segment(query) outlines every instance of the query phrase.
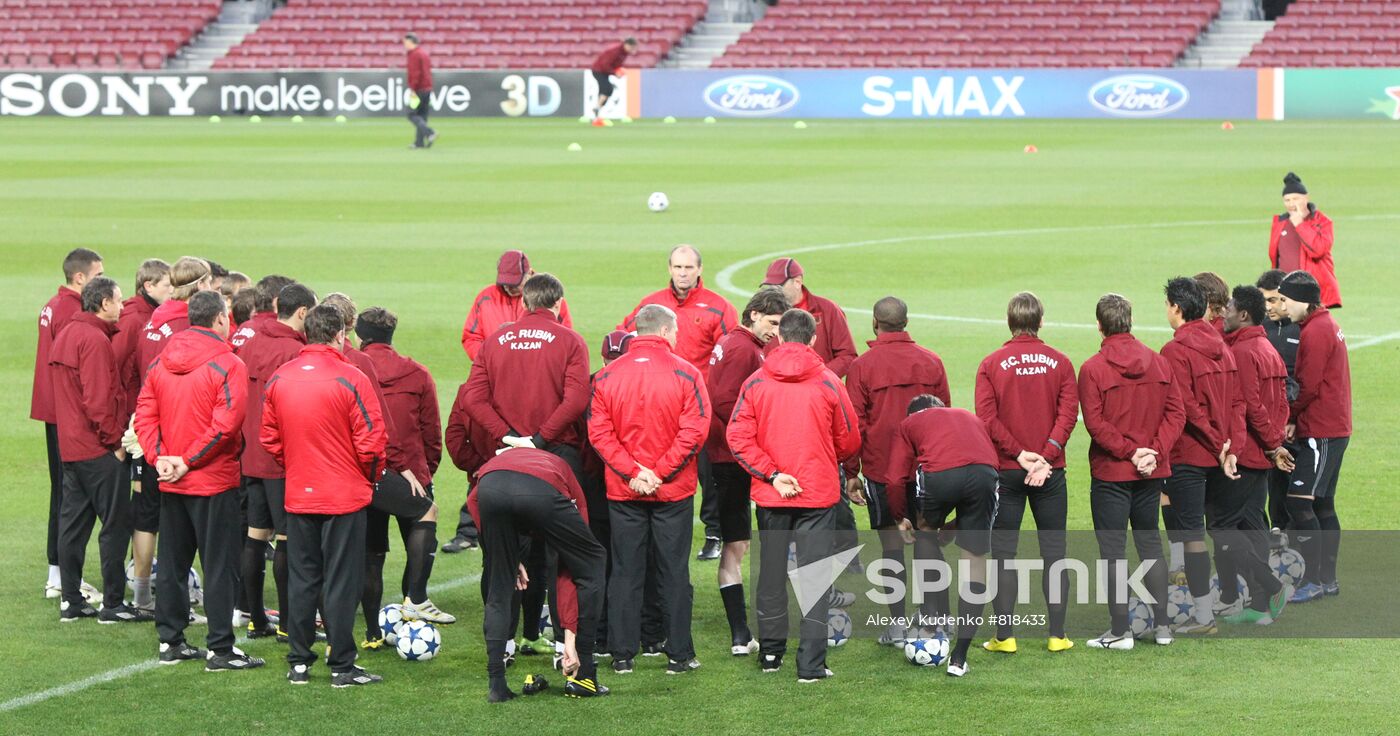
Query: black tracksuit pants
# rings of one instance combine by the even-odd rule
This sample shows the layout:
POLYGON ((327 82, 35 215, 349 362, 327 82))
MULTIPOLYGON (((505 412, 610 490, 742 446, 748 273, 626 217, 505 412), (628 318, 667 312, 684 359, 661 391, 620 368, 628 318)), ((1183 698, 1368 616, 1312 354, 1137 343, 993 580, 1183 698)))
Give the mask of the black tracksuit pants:
POLYGON ((288 549, 288 615, 284 615, 282 628, 289 634, 290 648, 287 658, 290 665, 314 663, 316 657, 310 650, 315 638, 316 613, 319 605, 325 625, 329 650, 328 663, 333 673, 348 672, 355 663, 357 651, 354 635, 355 619, 364 585, 366 512, 362 509, 349 514, 333 515, 288 513, 286 518, 288 549))
MULTIPOLYGON (((754 605, 762 654, 782 656, 786 652, 788 633, 788 544, 795 544, 796 564, 800 567, 830 556, 834 552, 837 511, 835 506, 822 508, 757 508, 756 517, 760 534, 759 557, 759 577, 754 605)), ((801 612, 796 674, 799 678, 822 677, 826 668, 827 638, 827 620, 830 592, 828 588, 810 610, 801 612)))
POLYGON ((63 493, 63 465, 61 461, 58 446, 56 424, 45 423, 46 451, 50 484, 49 511, 47 533, 47 561, 49 565, 60 565, 59 546, 61 508, 63 493))
POLYGON ((689 571, 693 534, 694 496, 683 500, 670 502, 642 501, 609 501, 609 511, 612 539, 611 549, 613 569, 608 588, 609 622, 608 642, 615 659, 631 659, 638 655, 647 565, 655 563, 658 598, 665 611, 666 651, 672 660, 684 662, 696 657, 691 633, 693 594, 689 571))
MULTIPOLYGON (((1134 541, 1140 560, 1152 566, 1144 578, 1147 591, 1157 600, 1153 606, 1155 622, 1166 622, 1167 576, 1158 524, 1161 495, 1167 485, 1162 479, 1148 479, 1126 482, 1103 481, 1091 478, 1091 512, 1101 557, 1113 564, 1121 561, 1126 564, 1127 529, 1131 526, 1134 541)), ((1120 603, 1116 575, 1109 575, 1108 588, 1112 634, 1128 634, 1128 614, 1126 602, 1120 603)))
MULTIPOLYGON (((210 496, 195 496, 166 491, 162 499, 157 554, 167 572, 178 573, 190 569, 197 551, 200 557, 203 577, 205 612, 208 620, 207 647, 218 654, 230 652, 236 638, 232 628, 232 615, 240 587, 238 570, 245 532, 241 523, 239 488, 232 488, 210 496)), ((156 578, 156 627, 160 642, 176 645, 184 642, 190 609, 188 576, 184 574, 162 574, 156 578)))
POLYGON ((123 604, 126 580, 124 566, 131 535, 129 511, 129 478, 125 463, 110 452, 93 459, 62 464, 62 499, 59 523, 59 547, 58 552, 63 600, 80 607, 84 602, 80 589, 87 545, 95 522, 100 519, 103 525, 98 535, 104 607, 115 607, 123 604))

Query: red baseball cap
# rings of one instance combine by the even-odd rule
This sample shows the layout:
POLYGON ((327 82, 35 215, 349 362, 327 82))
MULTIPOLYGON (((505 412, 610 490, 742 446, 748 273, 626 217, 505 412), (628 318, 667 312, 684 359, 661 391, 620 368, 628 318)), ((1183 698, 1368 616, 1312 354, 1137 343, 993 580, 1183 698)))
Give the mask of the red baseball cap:
POLYGON ((625 354, 635 333, 619 330, 614 330, 604 337, 601 348, 601 355, 606 360, 615 360, 625 354))
POLYGON ((530 261, 524 252, 519 250, 507 250, 500 258, 498 262, 498 273, 496 282, 498 285, 515 287, 521 285, 525 279, 525 275, 530 272, 530 261))
POLYGON ((803 275, 804 271, 798 262, 792 258, 779 258, 771 263, 767 270, 764 280, 761 285, 765 286, 780 285, 792 278, 803 275))

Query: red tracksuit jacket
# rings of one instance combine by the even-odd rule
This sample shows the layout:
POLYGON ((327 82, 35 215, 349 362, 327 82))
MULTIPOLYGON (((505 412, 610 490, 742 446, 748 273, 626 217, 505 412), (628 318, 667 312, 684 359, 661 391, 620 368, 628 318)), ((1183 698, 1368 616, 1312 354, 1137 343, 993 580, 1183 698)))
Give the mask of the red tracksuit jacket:
POLYGON ((262 445, 286 470, 286 509, 290 514, 351 514, 370 504, 373 483, 381 475, 385 462, 386 435, 382 412, 371 380, 351 364, 341 351, 329 345, 306 345, 295 359, 285 364, 267 381, 260 439, 262 445))
POLYGON ((111 340, 116 331, 115 324, 106 322, 91 313, 81 312, 74 315, 50 346, 49 355, 60 459, 64 462, 79 462, 93 459, 118 449, 125 429, 123 397, 120 388, 111 340))
MULTIPOLYGON (((510 295, 498 285, 492 284, 478 293, 465 320, 461 341, 464 349, 472 361, 476 361, 482 344, 487 337, 502 327, 521 319, 526 313, 522 297, 510 295)), ((561 299, 559 320, 564 326, 572 328, 573 324, 566 300, 561 299)))
MULTIPOLYGON (((1235 402, 1242 401, 1237 386, 1237 369, 1232 355, 1218 332, 1204 320, 1193 320, 1182 325, 1160 353, 1173 368, 1174 381, 1179 389, 1186 414, 1186 426, 1172 451, 1172 463, 1211 468, 1219 464, 1218 456, 1226 441, 1243 434, 1241 426, 1237 426, 1235 402)), ((1242 425, 1242 411, 1239 420, 1242 425)))
POLYGON ((473 420, 482 425, 496 441, 512 433, 525 438, 540 434, 547 443, 581 446, 577 422, 587 408, 589 399, 589 361, 587 345, 579 334, 560 323, 550 310, 537 310, 496 331, 483 345, 467 381, 468 410, 473 420))
POLYGON ((657 335, 636 336, 626 354, 598 372, 594 381, 588 425, 589 441, 610 470, 606 476, 607 498, 613 501, 644 501, 669 502, 687 499, 696 493, 698 473, 696 457, 707 439, 713 409, 700 370, 672 352, 670 344, 657 335), (654 494, 643 496, 634 493, 627 485, 641 467, 650 468, 664 482, 654 494))
POLYGON ((844 386, 809 346, 787 342, 771 353, 762 366, 744 385, 727 431, 727 439, 736 459, 753 477, 750 496, 757 505, 767 508, 827 508, 837 503, 841 492, 837 463, 858 453, 862 443, 854 408, 844 386), (796 477, 803 493, 784 499, 766 479, 778 470, 796 477))
MULTIPOLYGON (((802 299, 792 307, 802 309, 812 314, 817 323, 817 333, 813 349, 823 360, 828 368, 839 377, 845 378, 850 366, 857 356, 855 344, 843 310, 832 300, 811 294, 804 285, 802 299)), ((775 349, 778 344, 776 339, 767 345, 767 353, 775 349)))
POLYGON ((658 304, 667 307, 676 313, 678 322, 678 333, 675 353, 701 370, 702 375, 708 372, 708 361, 714 347, 724 335, 740 324, 736 309, 720 295, 705 288, 702 280, 698 280, 695 288, 688 292, 683 300, 678 299, 672 286, 646 296, 616 329, 635 332, 635 317, 642 307, 651 304, 658 304))
MULTIPOLYGON (((965 409, 949 407, 934 407, 909 415, 901 422, 897 438, 894 443, 887 475, 893 488, 902 488, 920 471, 934 473, 972 465, 984 465, 995 468, 997 464, 997 452, 983 420, 965 409)), ((906 493, 887 493, 891 514, 898 519, 907 518, 906 493)))
POLYGON ((497 445, 494 439, 480 425, 473 422, 467 411, 467 386, 464 382, 458 388, 455 399, 450 409, 448 420, 445 430, 445 443, 446 449, 455 466, 469 475, 469 482, 475 483, 477 471, 492 457, 497 445))
POLYGON ((150 372, 137 401, 133 423, 140 442, 152 460, 161 455, 182 456, 190 471, 177 481, 161 483, 161 491, 196 496, 210 496, 239 487, 242 429, 247 407, 248 382, 246 368, 222 337, 204 327, 192 327, 172 337, 150 372))
POLYGON ((1065 467, 1065 447, 1077 422, 1078 410, 1077 384, 1073 366, 1064 354, 1050 347, 1037 337, 1019 334, 983 360, 978 370, 975 387, 976 415, 986 423, 987 431, 998 451, 998 468, 1003 471, 1020 469, 1015 457, 1024 450, 1040 454, 1055 468, 1065 467))
POLYGON ((137 398, 142 387, 140 382, 141 370, 138 365, 140 344, 145 334, 145 328, 157 306, 140 293, 124 301, 117 325, 117 332, 112 341, 119 379, 124 399, 125 414, 129 414, 135 410, 137 398))
POLYGON ((401 472, 409 467, 409 461, 402 446, 395 445, 390 439, 395 435, 395 423, 393 415, 388 411, 385 393, 380 383, 379 375, 374 363, 369 356, 354 346, 348 338, 341 345, 341 351, 349 362, 369 378, 382 411, 386 436, 386 470, 394 472, 401 472))
POLYGON ((1287 370, 1281 358, 1268 339, 1263 326, 1250 326, 1225 335, 1225 340, 1237 364, 1239 393, 1242 399, 1246 435, 1233 443, 1232 449, 1242 467, 1263 470, 1274 467, 1265 452, 1283 445, 1285 428, 1289 415, 1289 406, 1286 394, 1287 370))
POLYGON ((876 340, 866 342, 870 349, 851 364, 846 380, 846 387, 858 420, 862 441, 860 454, 845 463, 848 478, 862 472, 868 480, 885 485, 891 449, 910 402, 917 396, 925 393, 935 395, 947 405, 951 405, 950 392, 945 368, 939 356, 915 343, 906 331, 878 333, 876 340))
POLYGON ((245 444, 241 458, 243 475, 263 479, 280 479, 286 476, 284 468, 264 447, 262 442, 258 441, 263 426, 264 398, 265 385, 281 366, 297 357, 305 345, 304 335, 279 321, 273 320, 263 324, 256 335, 246 341, 236 354, 245 362, 249 381, 248 404, 243 430, 245 444))
POLYGON ((50 354, 52 344, 59 331, 77 314, 81 312, 81 298, 79 292, 65 286, 60 286, 56 295, 50 299, 40 311, 38 319, 38 333, 31 401, 31 418, 50 424, 56 423, 50 354))
POLYGON ((1130 334, 1116 334, 1103 339, 1100 350, 1079 368, 1079 399, 1084 425, 1092 440, 1088 455, 1092 478, 1120 483, 1141 480, 1131 460, 1135 450, 1144 447, 1157 451, 1157 469, 1150 478, 1159 479, 1171 476, 1171 464, 1177 460, 1171 454, 1186 422, 1184 406, 1169 363, 1130 334))
POLYGON ((147 373, 171 337, 175 334, 188 328, 188 302, 169 299, 153 312, 138 350, 138 378, 140 383, 144 384, 147 373))
POLYGON ((710 359, 706 385, 713 407, 711 424, 706 444, 706 450, 711 463, 735 463, 734 457, 729 448, 725 434, 727 425, 744 382, 761 367, 764 359, 763 344, 747 329, 741 327, 728 333, 716 344, 710 359))
MULTIPOLYGON (((572 501, 586 526, 589 521, 588 510, 584 495, 567 463, 548 451, 516 448, 495 456, 480 468, 479 477, 498 471, 510 471, 525 474, 546 482, 572 501)), ((576 588, 564 563, 560 560, 557 573, 557 604, 562 626, 565 630, 577 632, 578 604, 576 588)), ((477 494, 473 488, 467 500, 468 511, 481 530, 481 522, 477 494)))
POLYGON ((433 87, 431 64, 428 54, 420 45, 407 53, 407 84, 410 89, 419 92, 430 91, 433 87))
POLYGON ((629 55, 621 42, 609 46, 595 59, 591 67, 591 71, 616 75, 621 73, 623 64, 629 55))
MULTIPOLYGON (((1299 255, 1301 269, 1314 276, 1321 287, 1322 305, 1329 307, 1338 307, 1342 305, 1332 254, 1334 240, 1332 220, 1310 203, 1310 213, 1295 230, 1302 244, 1299 255)), ((1288 214, 1284 213, 1273 217, 1269 250, 1270 265, 1274 268, 1279 268, 1279 241, 1288 228, 1293 227, 1288 214)))
POLYGON ((277 321, 276 313, 272 311, 257 312, 245 322, 239 325, 230 337, 229 342, 236 350, 241 348, 249 340, 254 337, 265 324, 277 321))
POLYGON ((1306 438, 1327 438, 1350 437, 1352 429, 1352 408, 1348 354, 1342 330, 1325 307, 1311 314, 1302 322, 1295 372, 1301 391, 1291 406, 1298 436, 1306 438))
POLYGON ((442 455, 442 429, 435 383, 425 367, 413 360, 397 353, 389 344, 371 344, 361 351, 373 364, 383 396, 383 407, 388 427, 388 444, 402 457, 401 461, 424 486, 431 484, 442 455))

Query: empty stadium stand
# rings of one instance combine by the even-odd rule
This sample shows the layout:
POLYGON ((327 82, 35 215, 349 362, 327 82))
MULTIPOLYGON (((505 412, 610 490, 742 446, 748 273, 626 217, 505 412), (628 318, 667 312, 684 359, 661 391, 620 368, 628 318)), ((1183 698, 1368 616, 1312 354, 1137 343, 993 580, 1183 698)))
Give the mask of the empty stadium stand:
POLYGON ((438 68, 586 68, 606 45, 632 34, 640 40, 639 52, 628 61, 630 67, 652 67, 707 12, 706 0, 322 0, 291 0, 213 66, 217 69, 308 68, 398 68, 405 62, 400 37, 409 30, 418 33, 438 68))
POLYGON ((173 54, 220 14, 221 0, 0 0, 0 59, 7 68, 52 69, 160 69, 173 54))
POLYGON ((713 63, 713 67, 794 67, 817 68, 866 67, 1170 67, 1220 11, 1220 0, 1172 0, 1161 2, 1134 0, 782 0, 713 63))
POLYGON ((1400 66, 1400 26, 1396 22, 1400 17, 1400 0, 1295 0, 1277 20, 1274 27, 1240 64, 1247 67, 1377 67, 1400 66))

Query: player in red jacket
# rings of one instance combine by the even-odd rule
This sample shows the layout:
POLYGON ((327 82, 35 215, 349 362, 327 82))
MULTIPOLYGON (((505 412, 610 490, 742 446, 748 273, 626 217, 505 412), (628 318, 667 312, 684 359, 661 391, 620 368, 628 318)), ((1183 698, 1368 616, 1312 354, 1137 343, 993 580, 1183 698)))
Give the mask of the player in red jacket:
POLYGON ((372 483, 385 468, 386 433, 381 408, 370 380, 350 363, 338 347, 345 339, 342 313, 331 305, 318 305, 307 313, 304 325, 308 344, 295 359, 285 364, 267 381, 259 442, 287 470, 286 527, 289 552, 288 607, 282 619, 291 643, 289 681, 296 685, 308 682, 318 607, 325 622, 333 687, 341 688, 376 683, 383 679, 355 666, 356 650, 353 634, 355 612, 364 582, 365 508, 373 497, 372 483))
POLYGON ((1287 211, 1273 218, 1269 249, 1269 259, 1272 268, 1288 272, 1302 270, 1312 275, 1319 284, 1321 304, 1329 308, 1340 308, 1342 304, 1332 253, 1334 243, 1333 222, 1313 204, 1309 202, 1309 192, 1296 174, 1289 172, 1284 179, 1283 200, 1287 211))
POLYGON ((115 281, 99 276, 86 283, 80 296, 83 311, 73 316, 51 344, 48 355, 59 452, 63 467, 63 494, 59 523, 59 559, 62 593, 60 622, 69 622, 98 615, 102 623, 151 621, 151 617, 123 602, 125 550, 130 534, 125 458, 122 446, 124 403, 111 344, 121 307, 121 292, 115 281), (103 600, 100 614, 87 603, 80 588, 86 548, 96 520, 103 522, 98 543, 103 581, 103 600))
MULTIPOLYGON (((1158 528, 1160 502, 1173 458, 1171 453, 1185 423, 1185 409, 1169 363, 1131 335, 1132 305, 1119 294, 1106 294, 1097 302, 1096 320, 1103 339, 1100 351, 1080 365, 1079 398, 1084 425, 1090 437, 1091 508, 1101 556, 1115 566, 1126 565, 1126 527, 1131 526, 1138 555, 1144 564, 1151 563, 1144 582, 1154 600, 1155 641, 1164 646, 1174 640, 1167 619, 1167 583, 1158 528)), ((1086 643, 1093 649, 1132 650, 1134 641, 1128 622, 1127 591, 1116 575, 1109 578, 1111 629, 1086 643)))
POLYGON ((1208 305, 1201 289, 1194 279, 1180 277, 1170 280, 1165 287, 1167 318, 1176 335, 1162 349, 1161 354, 1172 367, 1186 413, 1186 427, 1172 450, 1171 471, 1162 513, 1172 546, 1172 569, 1177 569, 1178 549, 1183 553, 1186 580, 1193 598, 1193 621, 1176 627, 1178 633, 1215 634, 1214 594, 1210 585, 1211 563, 1205 542, 1206 499, 1230 493, 1227 486, 1239 477, 1232 439, 1243 434, 1243 416, 1235 363, 1219 332, 1203 319, 1208 305))
POLYGON ((238 552, 242 535, 239 489, 241 432, 247 397, 247 369, 227 344, 229 324, 226 300, 217 291, 195 293, 189 300, 189 328, 173 336, 149 373, 139 397, 133 422, 142 447, 149 449, 164 495, 159 538, 159 556, 170 571, 188 570, 198 553, 202 565, 209 652, 188 645, 184 633, 189 620, 189 593, 186 575, 167 574, 159 577, 156 618, 160 662, 170 664, 191 659, 204 659, 206 671, 255 669, 264 665, 264 660, 249 656, 234 646, 233 613, 238 593, 238 552))
POLYGON ((1225 331, 1224 322, 1224 313, 1230 298, 1230 291, 1229 287, 1222 277, 1212 272, 1201 272, 1192 277, 1199 287, 1206 302, 1206 312, 1203 319, 1214 328, 1223 336, 1225 331))
MULTIPOLYGON (((803 310, 789 309, 778 323, 780 344, 743 386, 725 436, 736 461, 752 475, 751 490, 762 540, 755 610, 759 624, 760 668, 767 673, 780 670, 787 643, 787 554, 790 541, 795 544, 796 565, 803 566, 833 555, 836 507, 841 493, 838 464, 860 451, 860 431, 846 389, 811 347, 818 329, 814 318, 803 310)), ((826 616, 831 589, 816 592, 798 590, 801 612, 797 672, 799 682, 814 682, 832 676, 826 665, 826 616)))
MULTIPOLYGON (((1334 505, 1340 468, 1352 431, 1352 406, 1348 355, 1343 332, 1324 304, 1325 295, 1316 278, 1304 271, 1294 271, 1284 278, 1279 290, 1289 319, 1301 326, 1296 367, 1299 392, 1291 406, 1293 421, 1291 432, 1301 449, 1292 467, 1287 504, 1294 536, 1307 563, 1304 582, 1289 601, 1300 603, 1325 595, 1339 595, 1336 571, 1341 529, 1334 505)), ((1280 454, 1275 456, 1281 467, 1287 467, 1280 454)))
MULTIPOLYGON (((1074 645, 1065 635, 1064 622, 1068 588, 1068 573, 1053 578, 1047 573, 1065 555, 1068 500, 1064 468, 1066 445, 1078 419, 1078 397, 1074 367, 1067 356, 1045 344, 1038 336, 1044 317, 1043 303, 1029 291, 1014 295, 1007 307, 1007 321, 1013 338, 982 361, 977 374, 975 388, 976 413, 984 422, 997 451, 999 487, 998 508, 994 524, 993 557, 999 561, 1016 558, 1022 520, 1028 501, 1038 533, 1040 553, 1047 572, 1042 581, 1048 609, 1048 648, 1052 653, 1066 650, 1074 645), (1052 584, 1057 585, 1061 595, 1051 595, 1052 584)), ((1011 622, 1018 593, 1018 576, 1015 570, 1000 569, 994 607, 998 620, 995 637, 983 644, 988 651, 1014 653, 1017 649, 1011 622)))
POLYGON ((266 563, 265 550, 270 540, 278 540, 272 562, 279 612, 288 609, 288 550, 286 541, 285 468, 256 438, 260 435, 266 404, 264 394, 266 384, 284 364, 298 356, 305 345, 304 324, 306 316, 316 304, 316 295, 305 285, 293 283, 282 288, 276 298, 277 320, 262 323, 255 335, 237 349, 237 355, 246 363, 249 379, 249 400, 243 430, 245 442, 241 458, 248 530, 241 557, 241 575, 249 618, 248 630, 251 639, 274 635, 285 639, 286 630, 273 627, 265 614, 264 593, 266 563))
MULTIPOLYGON (((990 549, 990 531, 997 514, 997 454, 984 422, 972 413, 962 409, 945 407, 937 397, 922 394, 911 402, 891 454, 889 476, 896 488, 917 476, 922 493, 920 517, 929 528, 942 528, 948 516, 956 510, 957 524, 956 540, 969 571, 968 579, 960 582, 956 642, 947 660, 947 675, 962 678, 968 672, 967 655, 984 610, 987 576, 986 557, 990 549)), ((916 559, 946 564, 939 544, 926 534, 921 534, 915 545, 916 559)), ((897 495, 892 511, 900 517, 902 529, 913 529, 897 495)), ((920 621, 931 621, 932 611, 921 611, 920 621)))
MULTIPOLYGON (((51 599, 61 598, 61 585, 58 551, 59 520, 63 489, 63 469, 58 446, 51 371, 49 363, 51 345, 60 329, 82 310, 80 293, 86 284, 104 273, 102 257, 92 250, 79 248, 68 253, 63 262, 65 282, 40 310, 38 318, 38 332, 31 400, 31 418, 44 423, 50 486, 47 544, 48 575, 45 587, 45 597, 51 599)), ((97 593, 94 588, 89 595, 97 593)))
POLYGON ((712 419, 706 448, 711 464, 711 474, 719 500, 720 525, 723 548, 718 571, 719 590, 731 631, 731 654, 744 657, 758 651, 748 623, 742 578, 742 562, 749 549, 751 536, 750 475, 734 459, 724 434, 743 385, 764 363, 764 347, 776 337, 780 317, 791 307, 782 292, 775 289, 762 289, 752 297, 742 312, 740 327, 727 334, 716 346, 711 357, 706 385, 713 406, 712 419))
POLYGON ((170 265, 159 259, 148 259, 141 264, 136 274, 135 293, 124 301, 116 335, 113 339, 113 347, 118 363, 118 370, 125 399, 127 412, 134 412, 141 385, 138 379, 141 374, 138 364, 138 350, 145 333, 145 328, 155 310, 169 298, 173 290, 170 280, 170 265))
POLYGON ((1253 286, 1236 286, 1225 310, 1225 339, 1237 364, 1238 385, 1246 422, 1244 435, 1235 439, 1240 478, 1228 486, 1229 492, 1207 500, 1211 511, 1210 527, 1215 540, 1215 559, 1219 580, 1231 581, 1242 574, 1252 595, 1247 609, 1235 585, 1220 587, 1220 604, 1229 610, 1221 617, 1226 623, 1272 624, 1293 592, 1275 578, 1269 565, 1268 525, 1264 509, 1268 498, 1267 472, 1275 466, 1271 458, 1287 451, 1283 446, 1289 409, 1286 393, 1287 368, 1266 336, 1262 325, 1268 321, 1263 291, 1253 286))
MULTIPOLYGON (((812 314, 817 323, 817 335, 813 348, 832 372, 844 379, 851 364, 858 354, 844 311, 832 300, 812 294, 805 285, 804 269, 794 258, 780 258, 770 263, 761 286, 779 287, 792 308, 802 309, 812 314)), ((778 343, 769 343, 769 350, 774 349, 778 343)))
POLYGON ((598 96, 593 112, 595 127, 602 124, 601 111, 615 90, 611 77, 623 77, 623 66, 628 56, 637 51, 638 43, 635 38, 629 37, 620 42, 609 46, 597 56, 589 69, 597 84, 598 96))
POLYGON ((277 321, 276 299, 281 290, 287 286, 293 284, 295 280, 285 276, 273 274, 263 277, 252 288, 254 295, 254 309, 250 318, 245 322, 240 323, 230 338, 230 344, 236 349, 241 348, 243 344, 253 337, 262 326, 268 323, 277 321))
POLYGON ((661 601, 668 606, 667 674, 683 674, 699 668, 691 635, 692 597, 688 563, 692 539, 693 501, 697 479, 696 457, 709 433, 711 407, 703 376, 694 366, 673 353, 678 326, 675 313, 657 304, 641 308, 634 321, 637 332, 625 356, 600 371, 594 381, 587 436, 607 467, 606 483, 611 527, 612 573, 608 593, 609 642, 615 673, 629 673, 638 652, 643 589, 649 560, 655 564, 661 601))
MULTIPOLYGON (((500 328, 521 319, 528 311, 525 307, 521 290, 522 285, 535 274, 527 255, 520 250, 508 250, 502 254, 498 261, 496 282, 480 291, 475 298, 464 323, 461 341, 464 349, 474 363, 478 358, 482 343, 500 328)), ((559 320, 564 326, 572 328, 573 324, 566 300, 561 298, 559 302, 559 320)))
POLYGON ((559 562, 556 586, 564 649, 560 667, 566 675, 565 695, 572 697, 593 697, 607 695, 609 690, 598 682, 593 647, 602 610, 606 559, 605 551, 589 530, 587 505, 572 469, 555 454, 531 448, 511 448, 485 463, 479 470, 480 479, 468 502, 482 534, 483 564, 484 629, 487 653, 488 702, 503 702, 516 697, 505 682, 506 644, 513 634, 514 591, 528 583, 528 574, 520 556, 520 537, 529 535, 556 552, 559 562))
POLYGON ((407 52, 407 74, 406 85, 413 93, 416 99, 410 101, 408 119, 415 126, 416 132, 413 148, 431 148, 437 137, 437 132, 426 124, 432 107, 430 103, 433 85, 431 62, 426 50, 421 47, 418 36, 413 33, 406 33, 401 40, 407 52))
MULTIPOLYGON (((872 311, 872 327, 876 339, 867 341, 868 350, 852 362, 846 377, 846 385, 861 431, 861 452, 845 462, 846 494, 851 503, 867 507, 871 528, 879 532, 883 558, 900 561, 895 577, 904 581, 904 540, 897 527, 898 520, 890 512, 888 478, 888 458, 900 424, 906 416, 909 402, 922 393, 932 394, 947 404, 951 403, 946 371, 938 355, 916 343, 907 331, 908 307, 901 299, 890 296, 876 302, 872 311)), ((904 641, 905 625, 893 622, 879 637, 880 644, 899 645, 904 641)), ((898 623, 906 618, 905 600, 899 598, 889 604, 890 616, 898 623)), ((894 490, 907 500, 914 496, 913 484, 894 490)))

